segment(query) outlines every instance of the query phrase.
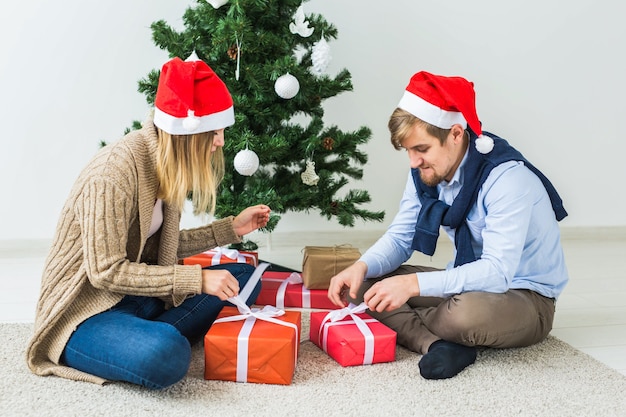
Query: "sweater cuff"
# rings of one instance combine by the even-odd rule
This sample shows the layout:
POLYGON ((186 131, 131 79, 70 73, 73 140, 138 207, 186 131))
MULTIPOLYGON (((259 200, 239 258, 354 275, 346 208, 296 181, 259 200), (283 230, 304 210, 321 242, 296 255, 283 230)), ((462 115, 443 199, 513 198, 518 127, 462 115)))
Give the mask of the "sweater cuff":
POLYGON ((172 297, 174 306, 178 306, 184 302, 188 297, 200 294, 202 291, 202 269, 200 265, 174 265, 174 272, 173 292, 172 297))
POLYGON ((232 243, 239 243, 242 241, 240 236, 237 235, 234 230, 233 225, 234 216, 228 216, 228 217, 221 219, 216 220, 211 223, 213 230, 214 237, 218 246, 223 246, 228 245, 232 243))

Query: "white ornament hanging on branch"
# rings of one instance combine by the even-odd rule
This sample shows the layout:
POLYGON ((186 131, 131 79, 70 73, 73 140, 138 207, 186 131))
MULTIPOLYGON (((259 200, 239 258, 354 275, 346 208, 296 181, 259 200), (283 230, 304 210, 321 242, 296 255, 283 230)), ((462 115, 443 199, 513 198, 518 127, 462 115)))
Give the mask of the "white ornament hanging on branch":
POLYGON ((234 166, 236 171, 240 174, 246 176, 250 176, 254 174, 257 170, 259 166, 259 159, 256 153, 248 149, 239 151, 234 158, 234 166))
POLYGON ((315 163, 309 159, 306 163, 306 167, 305 171, 301 173, 301 178, 302 182, 306 185, 312 186, 317 185, 320 178, 315 171, 315 163))
POLYGON ((308 24, 309 22, 305 20, 305 16, 303 6, 301 4, 294 15, 294 21, 290 23, 289 28, 292 34, 298 34, 302 37, 309 37, 313 33, 314 29, 309 27, 308 24))
POLYGON ((311 59, 312 57, 312 73, 315 75, 320 75, 324 73, 329 64, 331 60, 330 47, 323 35, 320 40, 313 45, 311 59))
POLYGON ((227 3, 228 3, 229 0, 207 0, 208 3, 216 9, 220 8, 222 6, 227 3))
POLYGON ((297 78, 292 75, 288 73, 279 77, 276 81, 274 86, 276 94, 284 99, 290 99, 294 97, 298 94, 300 86, 297 78))

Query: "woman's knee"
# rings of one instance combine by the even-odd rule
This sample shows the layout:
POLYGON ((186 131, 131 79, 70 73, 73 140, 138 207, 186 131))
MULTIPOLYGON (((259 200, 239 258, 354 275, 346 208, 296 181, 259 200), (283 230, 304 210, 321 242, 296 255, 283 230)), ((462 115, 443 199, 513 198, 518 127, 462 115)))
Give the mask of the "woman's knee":
POLYGON ((140 384, 153 389, 162 389, 172 385, 179 381, 187 374, 191 360, 191 347, 189 341, 175 328, 171 325, 166 323, 155 323, 158 327, 150 338, 145 338, 137 348, 142 350, 144 354, 139 356, 139 360, 136 366, 140 384))

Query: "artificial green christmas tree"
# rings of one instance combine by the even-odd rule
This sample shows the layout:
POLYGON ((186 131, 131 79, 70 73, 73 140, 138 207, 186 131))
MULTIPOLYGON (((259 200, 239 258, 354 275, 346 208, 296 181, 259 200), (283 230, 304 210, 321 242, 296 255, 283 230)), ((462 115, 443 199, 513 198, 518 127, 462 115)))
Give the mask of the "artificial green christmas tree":
MULTIPOLYGON (((335 126, 324 127, 322 101, 340 93, 352 90, 351 75, 345 68, 332 78, 324 72, 330 59, 328 40, 337 39, 337 29, 320 15, 305 14, 302 0, 199 0, 195 6, 187 9, 183 17, 185 30, 177 32, 164 21, 152 23, 153 41, 172 56, 184 59, 194 53, 212 67, 225 83, 233 97, 236 119, 235 125, 227 129, 225 145, 226 175, 221 185, 215 214, 218 218, 237 213, 248 206, 262 203, 271 206, 273 215, 266 229, 274 230, 282 212, 317 210, 328 219, 334 218, 343 226, 354 226, 355 218, 383 221, 384 212, 367 210, 359 207, 371 199, 366 190, 350 190, 338 196, 350 178, 361 179, 363 172, 360 167, 367 162, 367 155, 358 149, 371 138, 371 130, 364 126, 353 132, 344 132, 335 126)), ((140 89, 152 105, 158 82, 159 70, 154 70, 140 82, 140 89)))

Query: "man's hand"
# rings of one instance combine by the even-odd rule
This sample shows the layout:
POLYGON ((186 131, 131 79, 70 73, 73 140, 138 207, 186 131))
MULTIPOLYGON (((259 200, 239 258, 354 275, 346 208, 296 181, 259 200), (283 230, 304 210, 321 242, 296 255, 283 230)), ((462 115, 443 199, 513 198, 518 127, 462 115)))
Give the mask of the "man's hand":
POLYGON ((387 311, 391 311, 398 308, 405 303, 410 298, 414 296, 418 296, 420 292, 418 280, 416 274, 398 275, 386 278, 374 284, 364 295, 364 301, 370 310, 380 312, 387 311))
POLYGON ((238 236, 243 236, 259 228, 266 226, 269 220, 271 209, 265 205, 257 205, 255 206, 249 207, 243 210, 234 218, 233 225, 233 229, 238 236))
POLYGON ((223 301, 231 297, 238 295, 239 291, 239 283, 235 277, 227 270, 223 269, 202 269, 202 291, 203 293, 216 296, 223 301))
POLYGON ((345 290, 349 289, 349 294, 351 298, 356 298, 358 291, 367 271, 367 266, 364 262, 358 261, 333 277, 331 279, 328 291, 328 297, 333 303, 339 307, 345 307, 346 303, 345 294, 345 290))

